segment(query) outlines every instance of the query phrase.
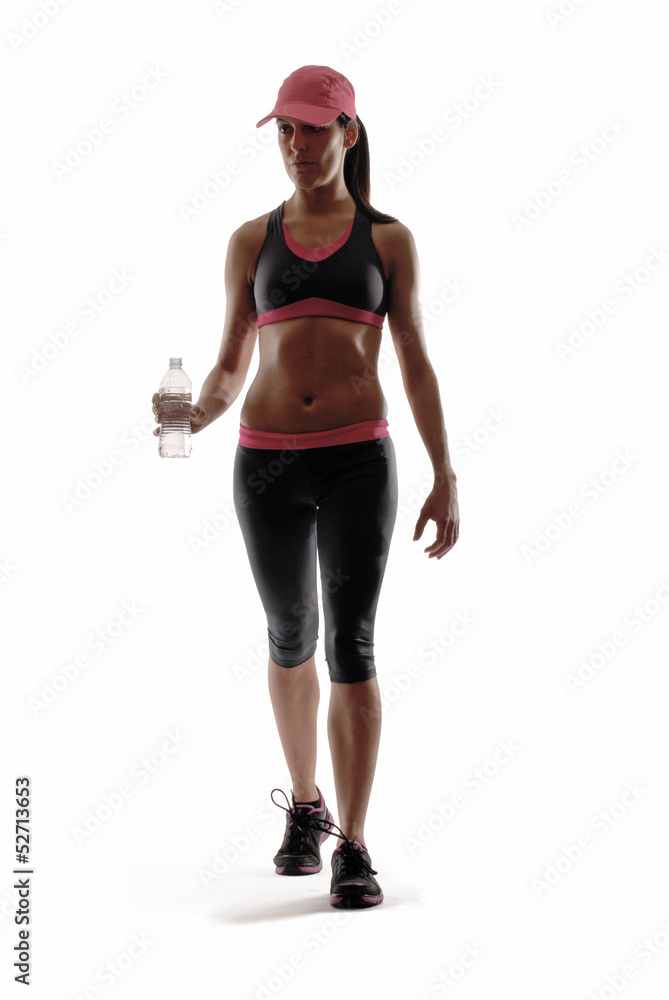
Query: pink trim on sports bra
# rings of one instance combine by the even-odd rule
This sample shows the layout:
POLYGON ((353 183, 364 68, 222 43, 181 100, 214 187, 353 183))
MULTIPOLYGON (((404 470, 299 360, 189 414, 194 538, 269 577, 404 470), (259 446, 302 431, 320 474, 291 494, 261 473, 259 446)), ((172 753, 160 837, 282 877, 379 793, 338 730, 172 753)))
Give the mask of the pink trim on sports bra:
POLYGON ((319 447, 367 441, 389 436, 387 417, 376 420, 370 420, 322 431, 294 433, 269 432, 250 429, 240 423, 239 444, 244 447, 266 449, 298 449, 319 447))
POLYGON ((295 240, 291 235, 285 223, 282 218, 283 233, 287 245, 292 252, 303 259, 317 262, 330 256, 344 245, 351 233, 355 219, 354 217, 345 231, 338 239, 331 243, 318 247, 308 247, 295 240))
POLYGON ((376 313, 327 299, 312 297, 271 310, 257 317, 256 323, 258 328, 268 324, 298 317, 313 316, 327 316, 372 325, 379 328, 383 326, 383 317, 376 313))

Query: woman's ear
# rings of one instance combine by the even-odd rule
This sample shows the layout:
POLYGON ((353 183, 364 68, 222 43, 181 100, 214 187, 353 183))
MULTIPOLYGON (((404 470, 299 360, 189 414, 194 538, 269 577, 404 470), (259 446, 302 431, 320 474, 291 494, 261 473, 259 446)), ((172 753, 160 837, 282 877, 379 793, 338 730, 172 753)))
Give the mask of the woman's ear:
POLYGON ((351 123, 347 128, 344 141, 344 145, 349 148, 355 145, 357 141, 359 132, 357 124, 351 123))

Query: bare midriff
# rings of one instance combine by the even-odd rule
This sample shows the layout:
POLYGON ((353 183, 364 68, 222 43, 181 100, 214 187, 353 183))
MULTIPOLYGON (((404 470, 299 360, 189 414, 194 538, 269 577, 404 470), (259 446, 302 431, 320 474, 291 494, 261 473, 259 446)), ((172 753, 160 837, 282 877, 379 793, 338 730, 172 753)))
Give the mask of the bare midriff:
POLYGON ((387 403, 378 380, 377 367, 383 330, 374 326, 330 317, 315 316, 297 318, 261 326, 258 332, 259 368, 247 392, 240 415, 241 424, 251 429, 273 432, 299 433, 336 428, 364 421, 387 417, 387 403))

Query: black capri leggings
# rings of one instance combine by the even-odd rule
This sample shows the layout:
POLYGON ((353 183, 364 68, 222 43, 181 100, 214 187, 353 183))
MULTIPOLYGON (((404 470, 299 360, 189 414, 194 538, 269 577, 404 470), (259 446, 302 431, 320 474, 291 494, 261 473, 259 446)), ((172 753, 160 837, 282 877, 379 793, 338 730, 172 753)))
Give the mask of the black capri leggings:
POLYGON ((318 555, 325 626, 325 656, 331 682, 352 683, 376 677, 373 645, 375 616, 397 512, 398 494, 395 449, 389 436, 371 440, 320 447, 278 450, 237 446, 233 475, 235 507, 257 588, 267 617, 269 646, 272 660, 282 667, 294 667, 309 659, 316 650, 319 624, 316 565, 318 555))

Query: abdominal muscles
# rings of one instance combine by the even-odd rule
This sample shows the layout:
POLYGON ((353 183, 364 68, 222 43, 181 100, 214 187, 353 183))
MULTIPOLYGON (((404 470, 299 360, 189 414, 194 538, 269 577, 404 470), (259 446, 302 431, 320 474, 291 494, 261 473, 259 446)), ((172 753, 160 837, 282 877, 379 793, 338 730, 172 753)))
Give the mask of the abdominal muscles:
POLYGON ((268 325, 259 329, 259 367, 255 378, 248 390, 240 415, 242 425, 256 430, 295 433, 329 429, 363 421, 379 419, 387 415, 387 404, 378 380, 377 367, 382 331, 375 327, 327 317, 306 317, 268 325))

